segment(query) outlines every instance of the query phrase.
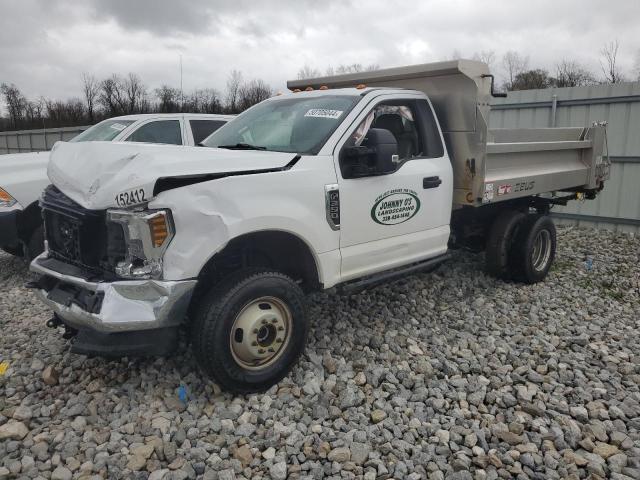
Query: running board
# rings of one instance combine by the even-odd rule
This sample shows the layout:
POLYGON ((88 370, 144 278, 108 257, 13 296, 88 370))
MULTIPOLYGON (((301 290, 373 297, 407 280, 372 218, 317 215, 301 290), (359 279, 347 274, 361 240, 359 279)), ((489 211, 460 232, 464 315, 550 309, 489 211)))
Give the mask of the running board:
POLYGON ((395 280, 401 277, 429 269, 432 270, 451 257, 450 253, 446 253, 440 256, 416 263, 411 264, 391 270, 381 272, 371 275, 348 281, 338 286, 338 288, 341 292, 348 293, 367 287, 395 280))

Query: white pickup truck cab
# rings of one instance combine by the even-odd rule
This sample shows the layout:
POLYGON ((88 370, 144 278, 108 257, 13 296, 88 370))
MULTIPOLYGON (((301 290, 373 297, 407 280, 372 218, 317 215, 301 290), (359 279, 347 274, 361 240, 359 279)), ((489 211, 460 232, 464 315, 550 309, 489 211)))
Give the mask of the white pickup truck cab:
MULTIPOLYGON (((41 215, 38 202, 43 190, 50 183, 46 173, 50 152, 34 152, 0 156, 0 248, 14 255, 25 255, 29 258, 33 258, 43 251, 43 239, 41 215)), ((211 114, 141 114, 109 118, 91 127, 71 140, 72 143, 93 141, 138 142, 190 146, 197 145, 234 116, 211 114)))
POLYGON ((608 175, 608 161, 602 154, 604 126, 563 129, 488 131, 486 124, 493 81, 485 64, 462 60, 288 83, 292 93, 273 97, 247 110, 203 141, 208 148, 184 148, 118 143, 58 143, 48 169, 51 182, 41 201, 45 221, 47 249, 30 267, 42 276, 32 286, 55 313, 49 326, 65 325, 75 352, 115 355, 135 353, 166 354, 175 346, 178 328, 186 325, 200 369, 228 390, 243 392, 264 390, 285 376, 304 348, 308 327, 304 292, 340 286, 350 290, 434 267, 446 260, 448 249, 460 246, 485 250, 489 272, 499 277, 532 283, 545 278, 555 254, 555 229, 547 213, 552 205, 584 196, 594 198, 608 175))

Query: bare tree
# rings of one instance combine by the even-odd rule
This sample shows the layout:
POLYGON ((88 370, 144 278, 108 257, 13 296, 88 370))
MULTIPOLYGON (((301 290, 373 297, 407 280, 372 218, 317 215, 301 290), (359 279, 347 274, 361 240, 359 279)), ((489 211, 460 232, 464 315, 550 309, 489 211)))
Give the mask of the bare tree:
POLYGON ((622 75, 617 65, 617 58, 619 46, 618 40, 617 39, 604 45, 600 52, 602 57, 600 62, 603 73, 605 77, 605 82, 613 84, 623 81, 622 75))
POLYGON ((518 73, 511 84, 511 91, 519 90, 540 89, 548 88, 551 84, 551 80, 548 75, 547 71, 540 69, 535 69, 531 70, 528 70, 518 73))
POLYGON ((100 89, 100 84, 94 76, 87 73, 83 73, 82 77, 83 81, 83 90, 88 119, 90 123, 94 123, 94 114, 97 101, 100 89))
POLYGON ((125 111, 130 114, 134 113, 141 112, 146 94, 146 89, 139 76, 133 73, 129 73, 127 77, 122 82, 122 88, 124 92, 124 97, 126 98, 125 105, 125 111))
POLYGON ((208 88, 206 89, 197 89, 187 96, 184 106, 184 110, 193 113, 218 113, 222 112, 223 108, 222 102, 218 93, 215 89, 208 88))
POLYGON ((56 125, 68 126, 71 125, 79 125, 85 123, 85 111, 86 113, 84 102, 78 98, 73 98, 66 101, 54 100, 46 100, 45 106, 48 120, 56 125))
POLYGON ((158 98, 159 102, 157 110, 162 113, 171 113, 179 111, 181 93, 179 89, 171 87, 167 85, 163 85, 155 90, 155 96, 158 98))
POLYGON ((104 107, 109 116, 121 115, 127 111, 127 102, 122 80, 118 75, 114 74, 110 77, 103 80, 100 84, 100 91, 98 99, 99 103, 104 107))
POLYGON ((232 70, 229 75, 226 84, 227 91, 226 92, 226 107, 229 113, 238 113, 238 103, 240 90, 242 86, 243 80, 241 71, 236 70, 232 70))
POLYGON ((306 64, 298 71, 297 78, 300 79, 304 79, 315 78, 321 76, 321 74, 319 70, 310 66, 306 64))
POLYGON ((502 64, 505 71, 506 81, 504 86, 506 90, 512 90, 517 75, 522 73, 527 69, 528 63, 528 57, 524 57, 514 51, 508 51, 503 55, 502 64))
POLYGON ((18 128, 24 118, 27 101, 16 85, 3 83, 0 87, 0 91, 4 97, 6 107, 9 114, 10 126, 13 128, 18 128))
POLYGON ((273 94, 272 90, 263 80, 255 79, 242 85, 239 90, 238 95, 238 106, 241 112, 242 111, 272 96, 273 94))
POLYGON ((482 62, 486 64, 491 68, 495 60, 495 51, 491 50, 482 50, 484 51, 476 52, 472 57, 472 59, 478 61, 482 62))
POLYGON ((338 74, 342 74, 355 73, 378 70, 380 67, 380 65, 375 63, 364 65, 357 63, 352 64, 341 64, 336 67, 332 66, 328 66, 325 71, 325 76, 332 76, 338 74))
POLYGON ((636 53, 635 66, 635 71, 636 77, 639 81, 640 79, 640 51, 639 49, 636 53))
POLYGON ((46 110, 46 99, 43 98, 45 97, 41 97, 34 101, 26 101, 25 108, 25 118, 27 125, 34 126, 36 125, 41 126, 44 122, 44 114, 46 110))
POLYGON ((594 75, 581 65, 578 62, 565 59, 556 65, 556 77, 550 80, 554 87, 570 87, 590 85, 596 83, 594 75))

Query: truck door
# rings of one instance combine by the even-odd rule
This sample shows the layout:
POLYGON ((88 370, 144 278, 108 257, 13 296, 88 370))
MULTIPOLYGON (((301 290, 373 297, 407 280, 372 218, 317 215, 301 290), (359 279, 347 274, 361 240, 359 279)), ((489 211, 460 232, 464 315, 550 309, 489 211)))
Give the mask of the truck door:
POLYGON ((447 250, 452 197, 452 168, 444 146, 438 125, 429 102, 422 95, 409 96, 387 95, 375 98, 370 107, 360 115, 338 144, 334 156, 339 181, 341 277, 343 281, 444 254, 447 250), (377 165, 380 153, 391 157, 384 168, 377 165))

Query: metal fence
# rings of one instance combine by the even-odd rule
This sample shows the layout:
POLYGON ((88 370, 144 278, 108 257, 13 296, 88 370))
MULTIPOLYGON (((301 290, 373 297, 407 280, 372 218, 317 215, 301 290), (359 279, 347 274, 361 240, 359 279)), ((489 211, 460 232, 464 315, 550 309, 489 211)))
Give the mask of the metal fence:
POLYGON ((27 130, 0 132, 0 154, 21 153, 50 150, 55 142, 62 140, 69 140, 88 128, 88 126, 80 126, 76 127, 70 127, 35 130, 27 130))
POLYGON ((623 231, 640 232, 640 81, 620 84, 510 92, 506 98, 495 98, 491 106, 490 128, 528 128, 576 126, 589 126, 595 121, 608 121, 608 150, 612 162, 611 177, 595 201, 570 202, 568 207, 554 207, 554 215, 564 223, 593 226, 623 231))

